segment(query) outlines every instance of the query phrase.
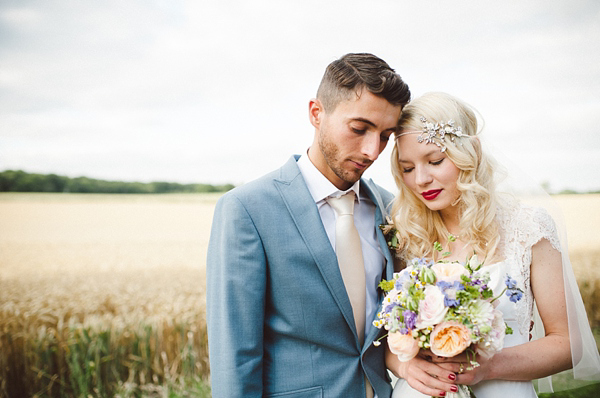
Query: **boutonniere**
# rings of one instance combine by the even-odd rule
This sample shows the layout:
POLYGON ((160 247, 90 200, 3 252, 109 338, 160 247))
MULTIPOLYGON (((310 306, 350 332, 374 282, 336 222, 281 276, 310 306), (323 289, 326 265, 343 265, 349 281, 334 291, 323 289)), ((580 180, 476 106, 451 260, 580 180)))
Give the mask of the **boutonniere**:
POLYGON ((386 224, 380 224, 379 227, 382 231, 386 240, 388 247, 392 250, 397 251, 400 238, 398 232, 393 223, 392 219, 388 216, 386 216, 386 224))

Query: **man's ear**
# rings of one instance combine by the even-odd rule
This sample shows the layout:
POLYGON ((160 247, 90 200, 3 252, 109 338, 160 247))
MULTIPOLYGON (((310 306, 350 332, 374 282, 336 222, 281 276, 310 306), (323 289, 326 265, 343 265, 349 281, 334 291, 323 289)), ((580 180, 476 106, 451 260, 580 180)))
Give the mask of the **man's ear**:
POLYGON ((309 101, 309 118, 312 125, 316 128, 320 128, 322 121, 324 110, 321 101, 318 99, 314 98, 309 101))

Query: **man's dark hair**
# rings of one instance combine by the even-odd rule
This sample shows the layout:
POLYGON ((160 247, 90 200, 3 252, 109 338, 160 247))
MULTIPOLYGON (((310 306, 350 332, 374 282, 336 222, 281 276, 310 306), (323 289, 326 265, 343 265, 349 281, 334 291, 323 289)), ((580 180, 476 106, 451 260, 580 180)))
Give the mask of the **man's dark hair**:
POLYGON ((393 105, 398 105, 402 107, 410 101, 410 90, 399 75, 384 61, 376 56, 368 53, 350 53, 331 63, 327 67, 317 92, 317 98, 322 102, 325 112, 332 112, 340 101, 349 99, 353 93, 357 94, 361 89, 365 88, 373 94, 383 98, 393 105))

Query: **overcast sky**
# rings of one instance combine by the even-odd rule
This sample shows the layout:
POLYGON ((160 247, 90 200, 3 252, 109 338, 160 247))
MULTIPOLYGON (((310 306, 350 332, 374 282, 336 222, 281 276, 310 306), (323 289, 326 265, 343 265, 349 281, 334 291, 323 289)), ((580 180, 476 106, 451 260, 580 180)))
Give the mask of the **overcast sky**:
MULTIPOLYGON (((484 116, 486 143, 520 165, 538 182, 548 182, 553 190, 568 188, 583 190, 600 189, 600 4, 597 0, 441 1, 335 1, 289 0, 241 1, 113 0, 105 1, 1 0, 0 5, 0 168, 119 180, 224 183, 242 184, 280 166, 294 153, 304 152, 312 141, 314 131, 307 118, 308 102, 314 95, 326 64, 348 52, 371 52, 385 59, 406 80, 415 96, 430 91, 446 91, 472 104, 484 116)), ((367 174, 393 191, 393 181, 389 176, 390 145, 367 174)))

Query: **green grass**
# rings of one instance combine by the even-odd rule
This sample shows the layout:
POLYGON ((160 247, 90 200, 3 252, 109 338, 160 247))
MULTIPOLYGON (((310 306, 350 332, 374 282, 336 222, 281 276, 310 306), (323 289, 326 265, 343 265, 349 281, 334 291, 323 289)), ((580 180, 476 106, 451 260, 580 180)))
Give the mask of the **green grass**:
POLYGON ((600 397, 600 383, 590 385, 571 390, 560 391, 553 393, 547 393, 539 394, 539 398, 593 398, 600 397))

